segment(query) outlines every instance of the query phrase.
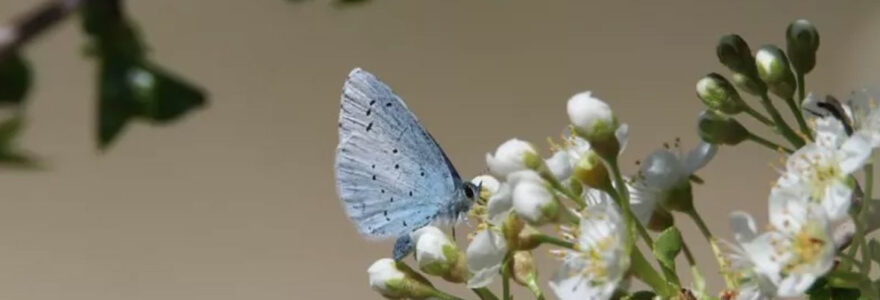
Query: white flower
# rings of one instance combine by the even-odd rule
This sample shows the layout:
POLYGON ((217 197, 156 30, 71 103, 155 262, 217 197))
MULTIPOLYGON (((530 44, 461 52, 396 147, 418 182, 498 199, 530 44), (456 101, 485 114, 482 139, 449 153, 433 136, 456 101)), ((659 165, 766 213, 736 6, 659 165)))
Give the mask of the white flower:
POLYGON ((573 167, 572 158, 568 151, 559 150, 555 152, 551 157, 545 160, 545 163, 549 170, 552 175, 558 180, 564 180, 570 177, 572 173, 573 167))
POLYGON ((802 295, 816 280, 831 269, 836 254, 828 218, 823 211, 804 201, 776 198, 770 200, 769 211, 770 219, 773 229, 754 238, 743 247, 754 264, 755 271, 768 279, 778 288, 777 292, 780 297, 793 297, 802 295))
POLYGON ((755 223, 751 216, 743 212, 736 211, 730 214, 730 223, 737 245, 730 244, 731 253, 728 253, 728 258, 731 264, 731 271, 733 271, 739 285, 736 297, 739 300, 752 300, 769 299, 774 297, 776 293, 776 287, 770 279, 756 271, 756 265, 767 262, 757 261, 758 260, 770 257, 765 255, 756 255, 752 256, 753 253, 767 253, 772 250, 763 247, 772 246, 764 240, 769 236, 758 238, 759 237, 755 223))
POLYGON ((697 147, 685 154, 678 152, 674 153, 667 149, 656 150, 643 161, 638 176, 632 179, 629 187, 632 210, 639 220, 645 224, 648 223, 657 206, 673 207, 680 202, 689 202, 690 177, 698 170, 706 165, 714 156, 717 150, 717 146, 702 141, 697 147), (689 199, 680 199, 687 196, 689 199), (688 193, 679 193, 683 191, 688 193))
POLYGON ((624 245, 626 237, 626 230, 619 211, 613 202, 605 202, 587 207, 583 212, 577 233, 576 250, 568 250, 564 251, 563 265, 548 284, 558 297, 563 300, 576 299, 606 299, 610 298, 629 266, 629 257, 625 252, 624 245))
MULTIPOLYGON (((453 262, 454 257, 447 257, 446 252, 450 250, 456 252, 456 246, 441 230, 433 226, 425 226, 411 233, 412 240, 415 241, 415 257, 420 267, 424 269, 433 265, 440 264, 446 265, 453 262)), ((432 274, 436 276, 441 274, 432 274)))
POLYGON ((537 157, 537 151, 530 143, 517 139, 510 139, 499 146, 494 155, 486 153, 486 161, 490 171, 495 175, 500 177, 504 177, 513 172, 524 170, 531 169, 533 162, 537 157))
POLYGON ((591 92, 587 91, 575 95, 570 98, 567 103, 567 112, 570 120, 578 132, 582 134, 590 140, 597 139, 603 139, 608 137, 616 131, 618 127, 618 122, 612 110, 606 103, 599 99, 592 97, 591 92))
POLYGON ((532 178, 520 180, 514 184, 512 195, 513 205, 514 211, 527 222, 534 224, 541 224, 555 220, 558 214, 559 206, 552 190, 539 178, 532 178))
POLYGON ((846 218, 851 202, 853 183, 849 180, 849 175, 861 168, 869 157, 871 153, 870 142, 866 136, 859 134, 847 137, 840 121, 830 117, 816 119, 816 141, 803 147, 790 156, 786 163, 786 171, 780 178, 771 192, 771 198, 783 198, 798 199, 820 205, 834 222, 846 218))
POLYGON ((507 243, 499 229, 489 227, 483 230, 479 231, 469 245, 466 251, 467 265, 472 277, 468 280, 467 285, 470 288, 477 288, 484 287, 490 284, 495 275, 497 275, 501 267, 502 261, 507 251, 507 243))

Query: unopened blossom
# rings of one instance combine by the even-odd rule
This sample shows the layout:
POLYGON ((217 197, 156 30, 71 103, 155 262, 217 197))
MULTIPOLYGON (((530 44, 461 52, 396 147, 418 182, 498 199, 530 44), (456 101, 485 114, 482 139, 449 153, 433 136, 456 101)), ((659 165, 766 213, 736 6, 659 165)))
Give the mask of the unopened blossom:
POLYGON ((405 265, 390 258, 382 258, 373 263, 368 269, 369 281, 371 288, 387 298, 392 299, 402 299, 406 298, 417 299, 426 299, 435 296, 437 292, 425 279, 414 272, 405 265))
POLYGON ((558 150, 549 158, 545 160, 545 164, 554 178, 561 181, 566 179, 570 177, 573 169, 572 158, 568 152, 563 150, 558 150))
POLYGON ((559 217, 560 206, 552 188, 539 178, 521 180, 515 183, 512 194, 513 206, 515 213, 526 221, 533 224, 543 224, 547 222, 555 221, 559 217))
POLYGON ((582 213, 575 238, 575 250, 563 250, 563 263, 560 269, 550 281, 549 285, 556 295, 563 300, 578 299, 607 299, 612 296, 616 288, 623 278, 629 266, 629 258, 624 248, 626 237, 626 229, 618 209, 613 202, 609 201, 587 207, 582 213))
POLYGON ((431 275, 440 276, 449 281, 454 282, 463 282, 466 277, 465 270, 465 263, 464 258, 458 250, 456 245, 439 228, 432 226, 425 226, 411 233, 412 239, 415 243, 415 257, 420 269, 424 272, 431 275))
POLYGON ((495 175, 500 177, 504 177, 511 173, 518 171, 536 168, 540 163, 537 151, 530 143, 517 139, 510 139, 499 146, 494 154, 486 153, 486 161, 490 171, 495 175))
POLYGON ((575 133, 588 141, 593 149, 601 156, 606 157, 613 157, 618 155, 622 147, 617 138, 620 126, 615 115, 606 102, 592 96, 591 92, 587 91, 575 95, 570 98, 567 103, 567 112, 575 133))

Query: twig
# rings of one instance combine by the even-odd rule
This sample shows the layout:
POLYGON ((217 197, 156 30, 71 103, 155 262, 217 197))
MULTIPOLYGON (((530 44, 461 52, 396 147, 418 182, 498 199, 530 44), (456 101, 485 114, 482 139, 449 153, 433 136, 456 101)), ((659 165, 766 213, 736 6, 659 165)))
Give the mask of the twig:
POLYGON ((9 24, 0 28, 0 60, 4 59, 9 55, 13 54, 22 46, 62 21, 87 0, 51 0, 41 4, 34 9, 16 18, 9 24))

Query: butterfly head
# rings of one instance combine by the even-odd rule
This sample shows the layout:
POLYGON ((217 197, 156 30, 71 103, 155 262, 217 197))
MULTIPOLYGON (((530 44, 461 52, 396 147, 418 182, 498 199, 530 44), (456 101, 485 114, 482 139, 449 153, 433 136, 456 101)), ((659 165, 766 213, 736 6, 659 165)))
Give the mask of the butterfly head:
POLYGON ((462 189, 464 193, 465 198, 471 203, 473 203, 479 197, 481 188, 481 185, 476 185, 470 182, 463 182, 462 185, 462 189))

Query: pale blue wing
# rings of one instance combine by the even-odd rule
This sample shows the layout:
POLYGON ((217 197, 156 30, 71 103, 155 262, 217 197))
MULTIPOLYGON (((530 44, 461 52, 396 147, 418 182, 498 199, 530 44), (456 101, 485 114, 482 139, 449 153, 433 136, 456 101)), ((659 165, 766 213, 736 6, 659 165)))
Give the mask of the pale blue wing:
POLYGON ((460 179, 443 152, 434 140, 421 125, 399 97, 373 75, 360 69, 355 69, 350 74, 344 86, 339 121, 339 144, 336 151, 335 169, 338 193, 348 216, 356 225, 361 234, 368 237, 388 237, 401 235, 428 224, 446 211, 451 202, 460 194, 460 179))

